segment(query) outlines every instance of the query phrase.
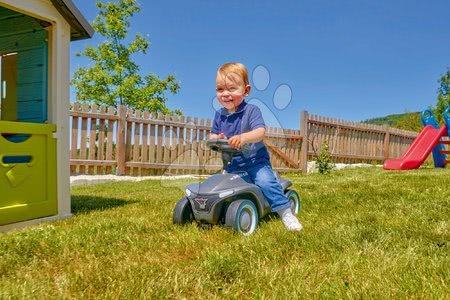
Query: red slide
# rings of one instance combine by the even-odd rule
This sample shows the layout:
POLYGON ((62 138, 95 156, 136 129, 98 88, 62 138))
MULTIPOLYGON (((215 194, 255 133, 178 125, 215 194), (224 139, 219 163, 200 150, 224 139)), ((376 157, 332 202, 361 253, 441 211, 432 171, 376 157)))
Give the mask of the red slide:
POLYGON ((428 125, 423 129, 413 142, 409 148, 401 158, 397 159, 386 160, 384 164, 384 170, 401 170, 418 169, 425 160, 434 148, 439 142, 441 137, 445 136, 447 133, 447 127, 443 126, 439 129, 437 129, 432 126, 428 125))

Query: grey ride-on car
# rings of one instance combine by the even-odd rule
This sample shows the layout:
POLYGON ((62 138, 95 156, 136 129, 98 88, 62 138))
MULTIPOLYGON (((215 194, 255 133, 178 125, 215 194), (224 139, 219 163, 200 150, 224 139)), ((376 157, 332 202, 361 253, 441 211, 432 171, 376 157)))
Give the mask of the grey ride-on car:
MULTIPOLYGON (((226 170, 234 155, 242 155, 243 151, 235 149, 229 145, 227 140, 223 139, 213 139, 207 141, 207 146, 214 151, 221 152, 222 156, 223 166, 222 172, 211 176, 201 183, 189 184, 186 188, 186 196, 179 200, 174 209, 173 214, 173 224, 187 224, 195 221, 199 224, 223 225, 234 230, 243 235, 247 236, 251 234, 255 231, 260 218, 262 218, 271 212, 269 204, 258 186, 242 179, 249 175, 245 172, 238 172, 228 173, 226 170)), ((294 215, 298 214, 300 210, 300 199, 297 192, 288 188, 292 186, 292 182, 280 178, 277 172, 274 172, 286 196, 291 203, 291 208, 294 215)), ((248 149, 248 145, 244 145, 243 149, 248 149)))

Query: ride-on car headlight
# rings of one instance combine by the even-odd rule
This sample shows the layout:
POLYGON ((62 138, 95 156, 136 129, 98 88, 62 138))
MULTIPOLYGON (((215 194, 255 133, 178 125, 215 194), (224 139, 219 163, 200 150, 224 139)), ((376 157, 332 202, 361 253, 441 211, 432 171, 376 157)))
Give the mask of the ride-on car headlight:
POLYGON ((228 196, 234 193, 232 192, 234 191, 227 191, 219 193, 219 198, 223 198, 228 196))
POLYGON ((191 196, 191 191, 188 189, 186 189, 185 192, 188 197, 191 196))

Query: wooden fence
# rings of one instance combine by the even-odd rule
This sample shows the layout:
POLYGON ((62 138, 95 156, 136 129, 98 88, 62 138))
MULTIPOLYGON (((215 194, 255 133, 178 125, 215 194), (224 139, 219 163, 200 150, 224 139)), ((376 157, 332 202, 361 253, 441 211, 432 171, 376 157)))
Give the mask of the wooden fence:
MULTIPOLYGON (((124 175, 199 174, 216 172, 222 168, 222 161, 219 154, 206 147, 206 140, 211 128, 211 120, 180 116, 168 116, 151 114, 147 112, 128 110, 122 105, 117 108, 82 105, 75 103, 70 113, 70 122, 72 130, 70 142, 71 146, 71 174, 109 174, 113 173, 124 175)), ((270 152, 272 165, 277 171, 285 172, 299 169, 300 147, 301 139, 299 130, 290 130, 267 127, 265 142, 270 152)))
MULTIPOLYGON (((220 155, 206 147, 206 139, 211 129, 211 120, 180 116, 171 116, 157 115, 146 112, 127 110, 123 105, 117 108, 82 105, 76 103, 70 112, 71 136, 71 174, 109 174, 113 173, 122 175, 201 174, 217 172, 222 166, 220 155)), ((300 130, 267 127, 264 141, 270 152, 272 167, 280 172, 297 171, 305 172, 308 160, 314 159, 324 141, 328 141, 334 162, 354 163, 359 162, 373 162, 382 163, 385 159, 399 157, 404 153, 418 133, 399 130, 385 126, 378 126, 351 122, 313 115, 302 111, 300 119, 300 130)))
POLYGON ((322 145, 326 141, 329 145, 332 156, 334 162, 349 163, 357 163, 361 162, 372 163, 381 163, 387 159, 400 157, 409 147, 417 135, 417 133, 388 127, 387 125, 382 126, 360 123, 346 121, 328 117, 313 115, 303 110, 300 117, 301 121, 301 136, 306 137, 307 147, 302 148, 301 157, 301 166, 305 169, 307 160, 313 159, 319 152, 322 145))

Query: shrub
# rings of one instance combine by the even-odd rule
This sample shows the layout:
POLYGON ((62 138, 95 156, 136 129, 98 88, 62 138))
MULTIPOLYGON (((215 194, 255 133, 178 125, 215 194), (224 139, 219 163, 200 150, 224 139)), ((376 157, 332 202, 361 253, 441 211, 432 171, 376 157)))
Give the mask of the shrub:
POLYGON ((322 144, 319 154, 316 161, 319 173, 322 174, 329 174, 334 167, 335 166, 332 160, 331 155, 331 150, 330 152, 328 141, 324 141, 322 144))

